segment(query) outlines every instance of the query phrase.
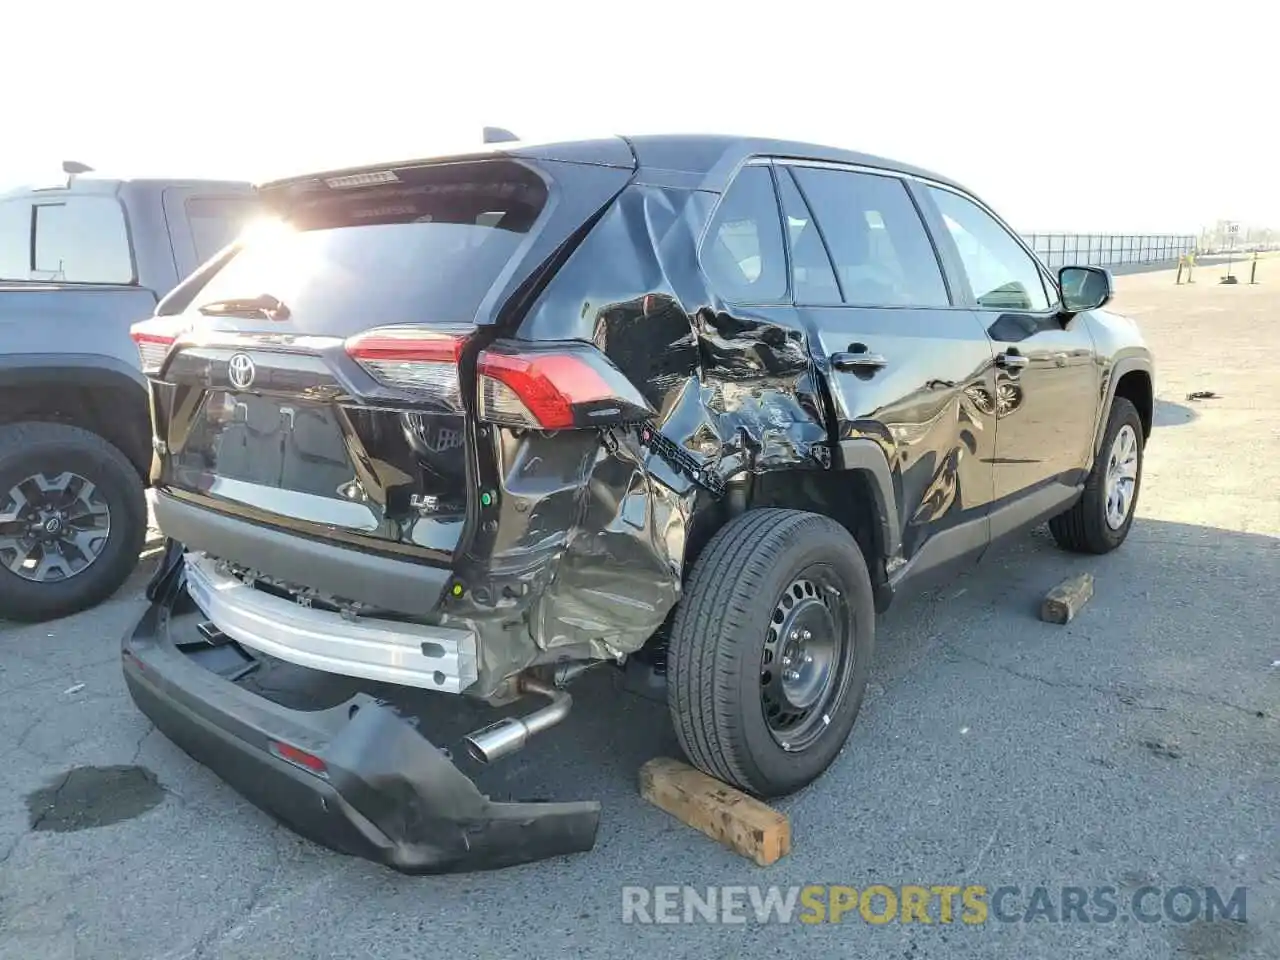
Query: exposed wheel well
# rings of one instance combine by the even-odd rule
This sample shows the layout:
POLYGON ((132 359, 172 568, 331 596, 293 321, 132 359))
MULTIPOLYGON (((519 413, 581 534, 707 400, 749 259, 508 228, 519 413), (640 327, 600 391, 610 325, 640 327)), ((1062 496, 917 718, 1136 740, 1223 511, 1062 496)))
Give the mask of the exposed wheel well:
POLYGON ((1153 423, 1154 403, 1152 384, 1150 377, 1144 370, 1134 370, 1124 374, 1117 383, 1114 396, 1123 397, 1131 402, 1137 410, 1142 423, 1144 442, 1150 435, 1153 423))
MULTIPOLYGON (((885 567, 886 553, 870 472, 858 469, 824 471, 796 469, 766 473, 730 483, 730 491, 719 500, 699 499, 689 528, 684 557, 683 571, 686 581, 704 548, 716 533, 735 516, 747 509, 774 507, 800 510, 828 516, 849 530, 862 552, 872 584, 877 612, 883 612, 892 600, 885 567)), ((666 621, 649 640, 640 655, 664 674, 669 631, 677 608, 673 608, 666 621)))
POLYGON ((149 473, 151 458, 149 416, 144 392, 134 384, 81 386, 64 382, 39 382, 0 386, 0 424, 23 422, 56 422, 77 426, 100 436, 124 454, 145 482, 149 473))
POLYGON ((750 508, 767 507, 780 507, 814 512, 830 517, 846 528, 857 542, 863 554, 873 585, 885 584, 885 549, 870 477, 864 470, 840 471, 795 470, 764 474, 754 478, 747 504, 750 508))

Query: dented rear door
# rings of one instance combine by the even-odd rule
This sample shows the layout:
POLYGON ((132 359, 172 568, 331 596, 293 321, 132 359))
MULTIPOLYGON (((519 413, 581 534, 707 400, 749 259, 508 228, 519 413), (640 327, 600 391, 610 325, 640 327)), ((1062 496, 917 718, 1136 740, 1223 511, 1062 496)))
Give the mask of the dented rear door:
POLYGON ((992 353, 986 333, 965 306, 954 304, 933 246, 904 181, 890 174, 790 161, 776 166, 791 252, 795 300, 809 331, 814 361, 827 371, 837 441, 870 440, 884 453, 897 513, 891 518, 897 543, 888 544, 887 571, 891 576, 911 560, 934 535, 965 523, 972 526, 971 546, 986 544, 985 526, 993 495, 994 408, 989 402, 992 353))

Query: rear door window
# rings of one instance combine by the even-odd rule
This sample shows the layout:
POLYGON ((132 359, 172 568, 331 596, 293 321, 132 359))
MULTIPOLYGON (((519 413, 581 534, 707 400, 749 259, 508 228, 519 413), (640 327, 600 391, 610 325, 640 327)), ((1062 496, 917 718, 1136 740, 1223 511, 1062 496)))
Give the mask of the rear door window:
POLYGON ((840 304, 841 297, 829 255, 812 214, 796 186, 789 170, 779 167, 777 174, 791 257, 792 273, 792 287, 796 304, 819 305, 840 304))
POLYGON ((703 268, 714 289, 727 300, 751 303, 769 303, 784 300, 787 292, 786 264, 781 223, 771 172, 767 166, 747 166, 741 170, 724 195, 714 216, 700 254, 703 268))
POLYGON ((837 169, 795 166, 795 176, 820 226, 836 269, 845 302, 852 305, 899 307, 948 307, 949 298, 934 248, 904 183, 899 178, 837 169))
POLYGON ((134 265, 124 210, 117 198, 105 196, 68 196, 57 200, 36 200, 35 207, 33 262, 30 279, 54 282, 116 284, 129 284, 135 281, 134 265))
POLYGON ((309 189, 280 188, 277 196, 263 196, 264 207, 277 221, 243 236, 241 248, 195 297, 196 306, 216 300, 257 297, 265 293, 284 301, 301 326, 316 332, 348 334, 382 323, 472 322, 490 289, 505 275, 547 204, 547 186, 538 174, 516 161, 486 161, 399 169, 369 183, 370 174, 330 179, 337 187, 320 183, 309 189))

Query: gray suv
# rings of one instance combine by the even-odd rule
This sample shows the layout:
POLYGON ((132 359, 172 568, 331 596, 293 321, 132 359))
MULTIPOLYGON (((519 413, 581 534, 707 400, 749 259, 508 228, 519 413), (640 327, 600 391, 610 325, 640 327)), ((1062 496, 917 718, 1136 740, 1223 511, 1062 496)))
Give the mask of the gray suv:
POLYGON ((233 238, 255 209, 253 188, 247 183, 194 180, 117 180, 92 176, 84 165, 67 163, 66 177, 51 185, 0 194, 0 618, 47 619, 86 608, 112 593, 134 568, 147 526, 143 486, 152 457, 145 381, 128 331, 131 324, 152 314, 159 299, 233 238))

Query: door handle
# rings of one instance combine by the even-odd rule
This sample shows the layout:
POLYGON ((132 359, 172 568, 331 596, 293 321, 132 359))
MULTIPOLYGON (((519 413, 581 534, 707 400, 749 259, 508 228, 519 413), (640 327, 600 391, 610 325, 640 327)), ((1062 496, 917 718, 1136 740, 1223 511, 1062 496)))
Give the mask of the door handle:
POLYGON ((1028 366, 1030 362, 1029 358, 1013 351, 999 353, 995 358, 996 365, 1007 370, 1020 370, 1028 366))
POLYGON ((830 355, 830 362, 835 370, 848 371, 867 371, 876 370, 887 366, 888 360, 882 355, 865 352, 837 352, 830 355))

